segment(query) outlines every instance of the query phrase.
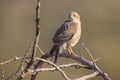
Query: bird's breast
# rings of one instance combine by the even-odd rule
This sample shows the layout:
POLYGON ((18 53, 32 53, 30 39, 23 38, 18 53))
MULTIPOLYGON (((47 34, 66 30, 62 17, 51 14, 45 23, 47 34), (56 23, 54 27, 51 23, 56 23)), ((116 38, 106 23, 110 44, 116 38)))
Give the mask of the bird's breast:
POLYGON ((77 31, 76 32, 73 36, 67 43, 69 45, 73 47, 77 44, 81 36, 81 25, 78 25, 77 27, 77 31))

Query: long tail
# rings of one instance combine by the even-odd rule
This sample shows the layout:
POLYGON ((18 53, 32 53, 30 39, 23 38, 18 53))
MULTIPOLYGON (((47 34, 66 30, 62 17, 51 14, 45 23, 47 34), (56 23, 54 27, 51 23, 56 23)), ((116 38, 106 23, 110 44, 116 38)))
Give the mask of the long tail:
POLYGON ((54 45, 50 51, 49 54, 52 55, 53 55, 53 53, 57 50, 58 46, 59 45, 54 45))
POLYGON ((54 62, 56 64, 58 59, 59 49, 59 47, 56 51, 54 62))
POLYGON ((50 53, 48 54, 53 55, 56 50, 55 56, 54 63, 57 63, 58 56, 59 50, 59 45, 54 45, 50 51, 50 53))

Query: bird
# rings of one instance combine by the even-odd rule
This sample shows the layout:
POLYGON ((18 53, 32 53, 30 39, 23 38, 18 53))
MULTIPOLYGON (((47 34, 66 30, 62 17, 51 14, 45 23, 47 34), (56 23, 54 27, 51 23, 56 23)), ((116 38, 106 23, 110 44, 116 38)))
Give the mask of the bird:
POLYGON ((78 42, 81 36, 81 25, 80 16, 77 12, 73 11, 71 11, 68 16, 68 19, 64 21, 64 23, 59 27, 54 36, 53 39, 52 38, 54 44, 49 53, 51 55, 55 54, 54 64, 55 63, 57 63, 57 61, 59 53, 60 53, 64 50, 66 50, 69 55, 76 55, 72 49, 72 47, 74 47, 78 42))

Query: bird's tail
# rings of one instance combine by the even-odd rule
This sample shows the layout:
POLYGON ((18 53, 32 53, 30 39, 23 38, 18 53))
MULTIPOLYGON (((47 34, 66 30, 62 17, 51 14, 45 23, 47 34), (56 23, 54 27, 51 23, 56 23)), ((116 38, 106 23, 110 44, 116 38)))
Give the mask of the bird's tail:
POLYGON ((56 50, 57 50, 58 46, 59 45, 54 45, 50 51, 49 54, 52 55, 53 55, 56 50))
POLYGON ((58 56, 59 50, 59 45, 54 45, 50 51, 50 53, 48 54, 53 55, 56 50, 55 56, 54 63, 57 63, 58 56))
POLYGON ((59 49, 59 47, 56 51, 54 62, 56 64, 58 59, 59 49))

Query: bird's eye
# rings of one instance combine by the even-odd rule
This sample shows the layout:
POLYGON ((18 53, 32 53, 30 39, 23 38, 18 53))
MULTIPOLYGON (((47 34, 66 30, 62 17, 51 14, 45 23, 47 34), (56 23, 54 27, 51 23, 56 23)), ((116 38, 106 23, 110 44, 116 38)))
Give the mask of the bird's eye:
POLYGON ((77 15, 73 14, 74 17, 77 15))
POLYGON ((76 18, 78 16, 75 14, 73 14, 73 17, 76 18))

